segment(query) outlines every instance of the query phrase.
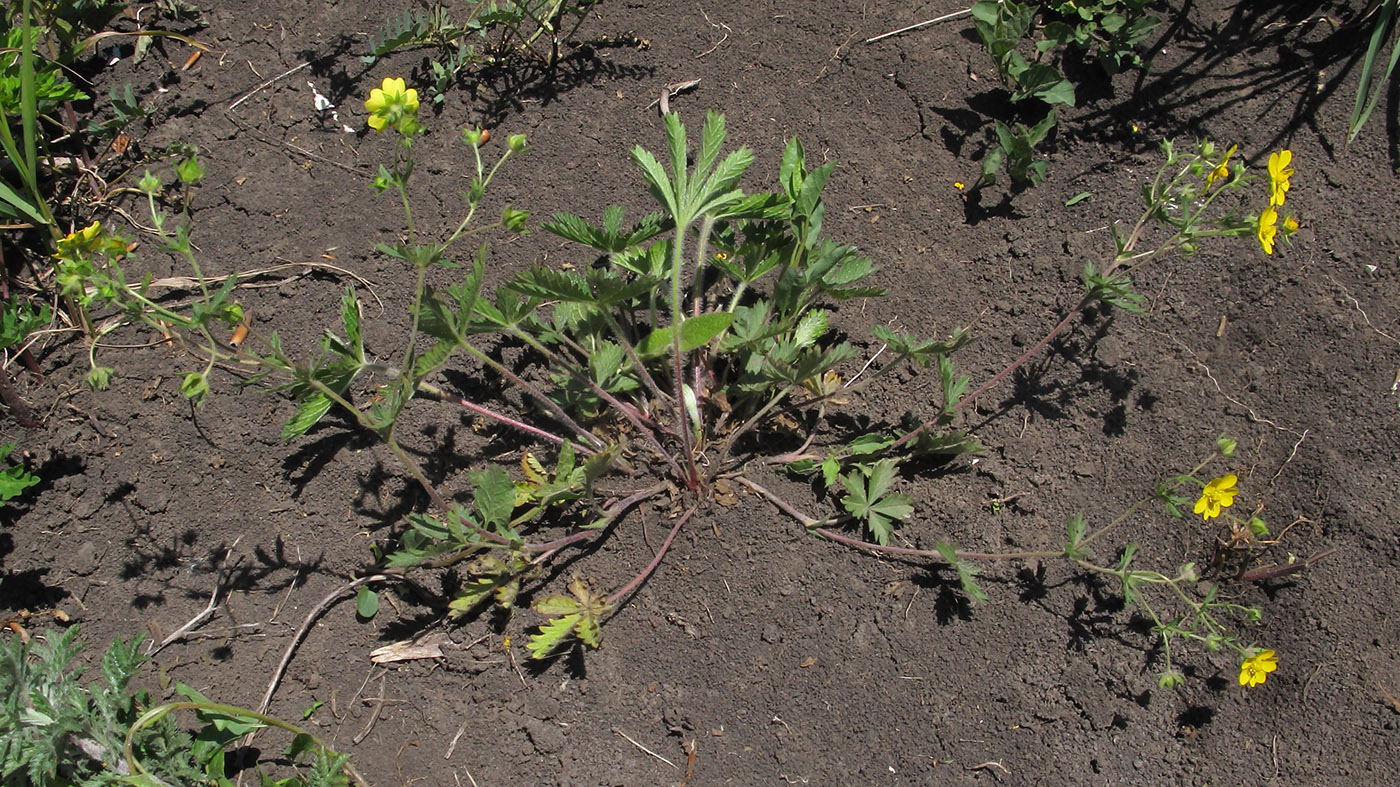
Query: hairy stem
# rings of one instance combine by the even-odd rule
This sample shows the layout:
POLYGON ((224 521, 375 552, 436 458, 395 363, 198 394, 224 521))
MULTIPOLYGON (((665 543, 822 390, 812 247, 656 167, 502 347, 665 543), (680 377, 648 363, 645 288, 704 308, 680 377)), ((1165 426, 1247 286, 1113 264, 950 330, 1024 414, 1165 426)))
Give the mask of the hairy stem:
POLYGON ((680 516, 653 558, 647 566, 636 576, 624 586, 609 596, 608 601, 610 605, 618 604, 653 573, 668 550, 675 537, 683 525, 697 510, 697 506, 693 506, 680 516))

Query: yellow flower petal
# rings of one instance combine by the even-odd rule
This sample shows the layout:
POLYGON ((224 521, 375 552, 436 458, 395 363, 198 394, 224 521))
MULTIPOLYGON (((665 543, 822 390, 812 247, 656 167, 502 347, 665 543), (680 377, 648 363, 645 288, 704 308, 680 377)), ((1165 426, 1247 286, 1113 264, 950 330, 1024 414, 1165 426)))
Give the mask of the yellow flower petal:
POLYGON ((375 88, 371 90, 369 99, 364 103, 367 111, 373 114, 377 114, 383 112, 388 103, 388 99, 384 91, 379 88, 375 88))
POLYGON ((1261 212, 1258 220, 1257 237, 1265 253, 1271 255, 1273 251, 1278 228, 1277 227, 1278 216, 1276 208, 1272 205, 1261 212))
POLYGON ((1284 204, 1287 193, 1290 188, 1290 178, 1295 172, 1290 166, 1292 159, 1292 150, 1285 149, 1270 155, 1268 167, 1271 182, 1270 187, 1270 206, 1280 206, 1284 204))
POLYGON ((1278 667, 1275 651, 1270 649, 1262 651, 1245 659, 1241 665, 1239 677, 1240 685, 1250 687, 1262 684, 1266 681, 1267 675, 1275 671, 1278 667))
POLYGON ((1194 507, 1194 513, 1200 515, 1206 520, 1218 517, 1222 509, 1233 505, 1233 501, 1238 491, 1234 488, 1237 483, 1238 479, 1233 473, 1212 480, 1205 485, 1201 496, 1197 501, 1194 507))
POLYGON ((404 79, 400 78, 384 78, 381 86, 384 93, 388 95, 391 100, 396 99, 405 92, 406 86, 404 79))
POLYGON ((1237 150, 1239 146, 1231 146, 1221 161, 1207 176, 1206 188, 1209 190, 1216 180, 1229 177, 1230 172, 1229 163, 1230 158, 1237 150))

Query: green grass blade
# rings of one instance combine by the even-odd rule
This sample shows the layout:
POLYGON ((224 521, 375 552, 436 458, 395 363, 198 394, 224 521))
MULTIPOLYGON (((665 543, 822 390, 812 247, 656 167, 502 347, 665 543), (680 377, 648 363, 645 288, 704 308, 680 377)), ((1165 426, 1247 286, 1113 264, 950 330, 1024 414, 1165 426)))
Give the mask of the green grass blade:
POLYGON ((4 182, 0 182, 0 200, 12 207, 18 212, 7 210, 4 206, 0 206, 0 215, 16 218, 24 217, 38 224, 45 224, 46 220, 43 216, 30 202, 4 182))
POLYGON ((1364 59, 1354 107, 1348 132, 1348 143, 1354 140, 1369 117, 1390 79, 1400 57, 1400 46, 1393 46, 1388 66, 1383 79, 1374 82, 1374 68, 1382 47, 1392 28, 1392 22, 1399 0, 1386 0, 1377 19, 1364 59))
POLYGON ((21 116, 22 138, 24 161, 30 183, 31 189, 34 189, 37 170, 36 127, 37 99, 35 85, 35 76, 33 59, 35 43, 35 38, 31 15, 31 0, 24 0, 22 12, 21 67, 20 73, 21 89, 21 116))

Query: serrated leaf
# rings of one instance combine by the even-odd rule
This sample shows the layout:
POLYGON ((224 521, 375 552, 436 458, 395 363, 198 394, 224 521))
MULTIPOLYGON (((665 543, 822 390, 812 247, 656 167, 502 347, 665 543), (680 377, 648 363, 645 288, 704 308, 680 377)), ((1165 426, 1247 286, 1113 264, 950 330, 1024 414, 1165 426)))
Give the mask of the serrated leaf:
POLYGON ((540 627, 540 631, 531 637, 527 646, 531 653, 531 658, 537 660, 546 658, 567 640, 582 618, 582 614, 570 614, 550 621, 540 627))
POLYGON ((522 455, 521 464, 522 470, 529 481, 537 485, 542 485, 548 482, 548 473, 532 452, 528 451, 522 455))
POLYGON ((347 288, 342 299, 342 322, 347 338, 347 342, 357 361, 364 362, 364 356, 360 308, 352 288, 347 288))
POLYGON ((913 512, 912 498, 902 494, 888 493, 896 477, 896 464, 894 460, 885 460, 874 465, 858 468, 842 479, 849 495, 841 500, 844 508, 853 516, 863 521, 878 544, 885 545, 893 531, 893 523, 906 517, 913 512))
POLYGON ((437 370, 450 359, 458 346, 455 340, 438 341, 420 356, 414 359, 413 372, 414 380, 422 380, 437 370))
POLYGON ((808 347, 828 331, 828 313, 822 310, 813 310, 805 314, 794 332, 793 341, 798 347, 808 347))
POLYGON ((555 594, 536 599, 531 606, 537 613, 551 617, 576 613, 580 612, 581 607, 577 599, 570 596, 559 594, 555 594))
POLYGON ((867 434, 856 437, 848 443, 848 447, 852 454, 858 456, 876 453, 884 449, 894 442, 894 438, 877 434, 867 434))
POLYGON ((1076 513, 1067 519, 1067 547, 1066 551, 1070 556, 1079 552, 1079 546, 1085 536, 1087 528, 1087 520, 1082 514, 1076 513))
POLYGON ((474 486, 473 495, 474 507, 484 526, 500 530, 509 526, 514 507, 515 494, 513 483, 505 470, 496 465, 489 465, 482 470, 468 474, 474 486))
POLYGON ((734 315, 728 312, 713 312, 694 316, 683 321, 681 328, 681 352, 687 352, 695 349, 705 344, 728 328, 733 321, 734 315))
POLYGON ((282 438, 287 442, 302 436, 328 412, 334 402, 325 394, 317 393, 299 404, 296 415, 285 424, 282 430, 282 438))
POLYGON ((676 197, 670 179, 661 165, 651 153, 637 145, 632 152, 632 159, 641 168, 644 179, 648 182, 650 192, 666 208, 670 215, 677 216, 679 207, 676 202, 676 197))
POLYGON ((587 283, 578 274, 567 271, 554 271, 539 265, 520 274, 505 286, 525 295, 547 300, 557 300, 566 302, 591 304, 596 300, 587 283))
POLYGON ((956 554, 956 545, 944 542, 938 542, 934 547, 949 564, 955 568, 962 591, 978 602, 985 602, 990 599, 974 579, 980 571, 977 567, 956 554))
POLYGON ((575 631, 575 635, 583 642, 591 647, 596 648, 600 646, 601 642, 601 632, 598 620, 594 617, 589 615, 585 615, 578 622, 575 631))

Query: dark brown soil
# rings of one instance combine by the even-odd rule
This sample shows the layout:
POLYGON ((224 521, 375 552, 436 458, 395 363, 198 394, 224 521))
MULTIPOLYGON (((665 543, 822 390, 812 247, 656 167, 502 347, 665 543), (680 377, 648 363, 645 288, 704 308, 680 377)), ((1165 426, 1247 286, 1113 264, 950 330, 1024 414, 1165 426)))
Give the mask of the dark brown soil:
MULTIPOLYGON (((900 482, 919 508, 897 537, 923 549, 944 538, 974 550, 1055 549, 1073 512, 1101 523, 1205 455, 1221 432, 1239 439, 1240 506, 1261 506, 1276 532, 1297 519, 1268 559, 1337 550, 1309 571, 1266 584, 1224 583, 1221 593, 1264 610, 1263 624, 1242 636, 1278 652, 1280 669, 1252 691, 1237 686, 1237 656, 1187 648, 1184 689, 1157 689, 1162 656, 1149 629, 1108 583, 1087 580, 1060 563, 985 565, 989 604, 968 606, 940 566, 875 558, 816 538, 757 497, 707 511, 685 529, 657 573, 605 627, 604 647, 534 668, 522 648, 533 614, 442 622, 442 610, 407 592, 364 624, 348 598, 322 616, 296 654, 271 708, 289 719, 321 700, 310 720, 377 784, 676 784, 686 778, 686 744, 694 743, 692 784, 1377 784, 1394 778, 1400 687, 1400 545, 1395 524, 1400 245, 1393 92, 1354 144, 1344 144, 1363 34, 1338 27, 1364 3, 1171 2, 1147 72, 1088 80, 1051 143, 1049 182, 1014 195, 992 188, 965 202, 953 182, 970 182, 1005 94, 964 19, 866 45, 864 38, 952 10, 950 5, 861 2, 711 4, 603 2, 556 74, 499 73, 426 113, 413 190, 420 227, 455 224, 469 168, 455 130, 472 123, 529 136, 533 151, 509 163, 486 206, 599 216, 609 203, 649 209, 627 150, 665 144, 653 101, 668 82, 702 80, 670 103, 696 129, 706 109, 725 112, 732 140, 757 152, 749 189, 772 188, 784 141, 799 136, 814 159, 840 162, 828 191, 827 233, 875 258, 891 297, 839 308, 837 324, 857 339, 882 322, 937 336, 971 323, 978 341, 955 358, 977 385, 1041 337, 1078 298, 1083 263, 1112 254, 1108 224, 1135 219, 1138 186, 1159 164, 1158 141, 1206 136, 1233 145, 1257 173, 1272 149, 1292 148, 1297 172, 1288 203, 1303 219, 1293 244, 1265 257, 1251 241, 1206 243, 1198 257, 1175 258, 1138 276, 1148 314, 1096 311, 962 419, 988 447, 984 458, 913 472, 900 482), (459 643, 440 659, 373 667, 371 649, 433 629, 459 643)), ((188 361, 158 345, 103 350, 118 375, 106 393, 83 388, 86 347, 73 338, 40 347, 44 379, 16 377, 42 426, 3 425, 44 483, 2 510, 3 611, 64 609, 94 644, 148 629, 165 636, 205 608, 222 570, 232 578, 212 620, 155 657, 150 685, 167 675, 222 701, 256 706, 294 630, 322 597, 372 564, 371 542, 386 542, 425 501, 378 442, 338 417, 288 446, 278 436, 292 403, 222 376, 205 407, 193 411, 177 390, 188 361)), ((129 81, 157 114, 134 132, 130 164, 174 141, 198 144, 209 176, 193 193, 195 238, 209 275, 303 261, 331 262, 369 281, 367 343, 387 355, 400 345, 412 276, 371 248, 400 230, 397 211, 368 187, 392 140, 364 132, 363 97, 387 75, 422 85, 422 52, 362 64, 368 35, 408 4, 251 2, 210 3, 199 38, 218 49, 181 73, 188 49, 169 41, 102 74, 100 90, 129 81), (312 86, 338 106, 339 123, 314 111, 312 86)), ((304 352, 334 323, 346 276, 324 270, 269 276, 239 294, 255 320, 304 352)), ((458 413, 428 403, 411 412, 413 445, 451 494, 469 491, 464 471, 509 448, 481 438, 458 413)), ((644 565, 670 522, 646 508, 585 554, 568 556, 535 592, 557 592, 575 569, 612 588, 644 565)), ((1146 566, 1209 563, 1217 530, 1197 520, 1142 514, 1122 526, 1146 566)), ((494 240, 488 258, 493 282, 533 262, 587 261, 553 235, 494 240)), ((853 409, 880 418, 930 411, 937 382, 922 378, 873 391, 853 409)), ((813 510, 821 503, 791 479, 764 478, 813 510)), ((114 345, 150 344, 149 335, 116 333, 114 345)))

